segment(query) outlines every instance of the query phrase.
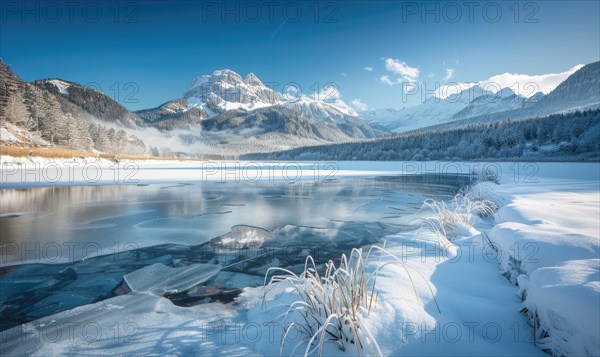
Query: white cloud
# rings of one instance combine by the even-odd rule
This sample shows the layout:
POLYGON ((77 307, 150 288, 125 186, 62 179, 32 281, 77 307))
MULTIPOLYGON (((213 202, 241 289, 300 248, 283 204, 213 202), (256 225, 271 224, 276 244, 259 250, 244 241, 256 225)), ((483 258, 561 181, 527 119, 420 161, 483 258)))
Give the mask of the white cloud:
POLYGON ((446 70, 446 74, 442 79, 443 81, 447 81, 454 77, 454 71, 456 71, 452 68, 447 68, 446 70))
POLYGON ((368 72, 372 72, 374 70, 373 67, 368 66, 364 66, 366 67, 363 67, 363 70, 368 72))
POLYGON ((388 75, 382 75, 379 79, 381 82, 387 84, 391 86, 395 84, 389 77, 388 75))
POLYGON ((345 72, 341 72, 341 74, 343 77, 347 77, 347 74, 345 72))
POLYGON ((397 59, 387 58, 385 60, 386 70, 400 77, 396 80, 399 84, 401 81, 412 82, 417 82, 420 72, 418 68, 411 67, 406 63, 397 59))
POLYGON ((357 98, 357 99, 352 100, 351 105, 357 112, 363 112, 367 110, 368 108, 367 104, 366 104, 361 100, 357 98))
POLYGON ((488 91, 495 93, 501 89, 506 88, 510 88, 518 95, 526 97, 530 97, 539 92, 547 94, 553 90, 568 77, 584 65, 578 65, 566 71, 558 73, 552 73, 540 75, 530 75, 511 73, 503 73, 478 82, 456 83, 450 83, 442 86, 437 90, 435 95, 439 98, 444 99, 453 94, 455 94, 472 87, 478 85, 488 91))

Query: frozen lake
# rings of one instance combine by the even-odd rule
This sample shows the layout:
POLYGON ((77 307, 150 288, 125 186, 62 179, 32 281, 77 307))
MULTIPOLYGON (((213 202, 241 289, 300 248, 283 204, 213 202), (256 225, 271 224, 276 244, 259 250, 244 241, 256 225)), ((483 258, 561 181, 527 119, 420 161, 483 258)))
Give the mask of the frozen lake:
MULTIPOLYGON (((419 208, 426 198, 443 199, 455 194, 459 188, 470 183, 466 175, 434 175, 341 178, 324 182, 264 182, 256 183, 182 182, 136 185, 72 186, 0 190, 0 209, 1 259, 0 276, 1 330, 62 311, 130 292, 132 288, 123 282, 123 276, 158 263, 182 271, 199 264, 214 264, 222 269, 208 280, 193 280, 192 273, 165 290, 165 295, 181 307, 216 301, 229 302, 243 287, 261 285, 267 268, 277 266, 301 272, 306 255, 312 254, 320 264, 353 248, 378 242, 385 236, 418 227, 419 208)), ((138 279, 144 273, 135 273, 131 279, 138 279)))

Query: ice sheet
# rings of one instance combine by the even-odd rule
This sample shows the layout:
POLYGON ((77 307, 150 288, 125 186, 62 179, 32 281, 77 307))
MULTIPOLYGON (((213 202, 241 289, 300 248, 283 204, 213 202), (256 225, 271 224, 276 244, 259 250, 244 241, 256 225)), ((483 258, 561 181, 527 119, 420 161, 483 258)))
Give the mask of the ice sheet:
POLYGON ((196 264, 189 266, 175 268, 166 266, 161 263, 156 263, 127 274, 123 278, 130 289, 135 292, 147 292, 158 296, 162 296, 166 293, 176 293, 190 288, 206 281, 215 275, 220 271, 221 267, 217 265, 205 264, 196 264))

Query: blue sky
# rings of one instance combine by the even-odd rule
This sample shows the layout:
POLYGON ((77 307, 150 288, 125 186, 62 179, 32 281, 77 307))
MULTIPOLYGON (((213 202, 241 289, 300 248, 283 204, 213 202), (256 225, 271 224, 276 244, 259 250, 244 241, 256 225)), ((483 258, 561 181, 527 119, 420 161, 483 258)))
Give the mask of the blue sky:
POLYGON ((401 107, 419 103, 421 96, 402 98, 402 86, 395 81, 415 80, 432 89, 435 83, 480 81, 505 72, 533 75, 563 72, 577 65, 600 60, 600 10, 598 1, 478 2, 331 1, 327 2, 302 1, 273 4, 267 1, 245 2, 146 1, 96 2, 30 2, 25 3, 5 1, 0 6, 0 56, 25 80, 57 77, 97 87, 133 110, 151 107, 181 96, 196 76, 209 73, 216 69, 229 68, 243 75, 253 71, 263 82, 280 83, 278 89, 288 82, 298 83, 305 95, 330 82, 335 83, 346 103, 358 99, 370 108, 401 107))

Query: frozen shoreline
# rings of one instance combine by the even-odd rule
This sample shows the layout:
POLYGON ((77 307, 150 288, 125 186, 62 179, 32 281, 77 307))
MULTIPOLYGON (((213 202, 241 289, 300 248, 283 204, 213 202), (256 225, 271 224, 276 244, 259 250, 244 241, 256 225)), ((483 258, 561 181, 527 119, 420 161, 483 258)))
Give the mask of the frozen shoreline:
MULTIPOLYGON (((414 280, 419 294, 417 299, 401 266, 390 265, 382 271, 377 283, 379 294, 378 304, 367 321, 384 355, 469 355, 544 356, 542 348, 568 355, 598 355, 600 351, 597 338, 600 318, 600 239, 599 164, 538 163, 536 176, 516 175, 509 163, 500 163, 503 174, 500 185, 492 187, 503 203, 496 216, 496 225, 478 219, 473 231, 453 241, 454 248, 447 250, 441 249, 434 234, 424 230, 387 237, 387 249, 425 278, 414 280), (520 312, 525 307, 538 313, 536 348, 528 315, 520 312), (499 253, 494 254, 486 239, 480 232, 487 232, 499 253), (425 280, 431 285, 440 309, 439 314, 425 280), (547 331, 548 337, 540 340, 542 331, 547 331)), ((283 312, 295 298, 292 289, 282 284, 268 296, 266 305, 262 304, 262 288, 246 288, 236 305, 202 305, 186 308, 175 306, 167 299, 145 293, 137 293, 113 298, 44 318, 1 333, 2 348, 9 355, 46 355, 94 353, 111 354, 279 355, 283 312)), ((406 165, 398 171, 399 163, 340 163, 340 177, 356 172, 366 175, 407 173, 406 165)), ((334 345, 327 345, 324 353, 328 355, 350 355, 356 351, 340 352, 334 345)))
POLYGON ((528 184, 537 183, 540 179, 557 178, 575 178, 600 181, 600 163, 580 163, 576 162, 562 163, 492 162, 433 161, 429 162, 411 161, 383 162, 355 161, 322 162, 274 161, 157 161, 151 160, 114 162, 109 160, 92 158, 76 159, 16 158, 7 156, 0 156, 0 188, 18 188, 78 185, 147 184, 166 182, 271 182, 276 181, 299 182, 320 182, 346 177, 373 176, 422 175, 472 175, 486 169, 493 170, 507 182, 528 184))

